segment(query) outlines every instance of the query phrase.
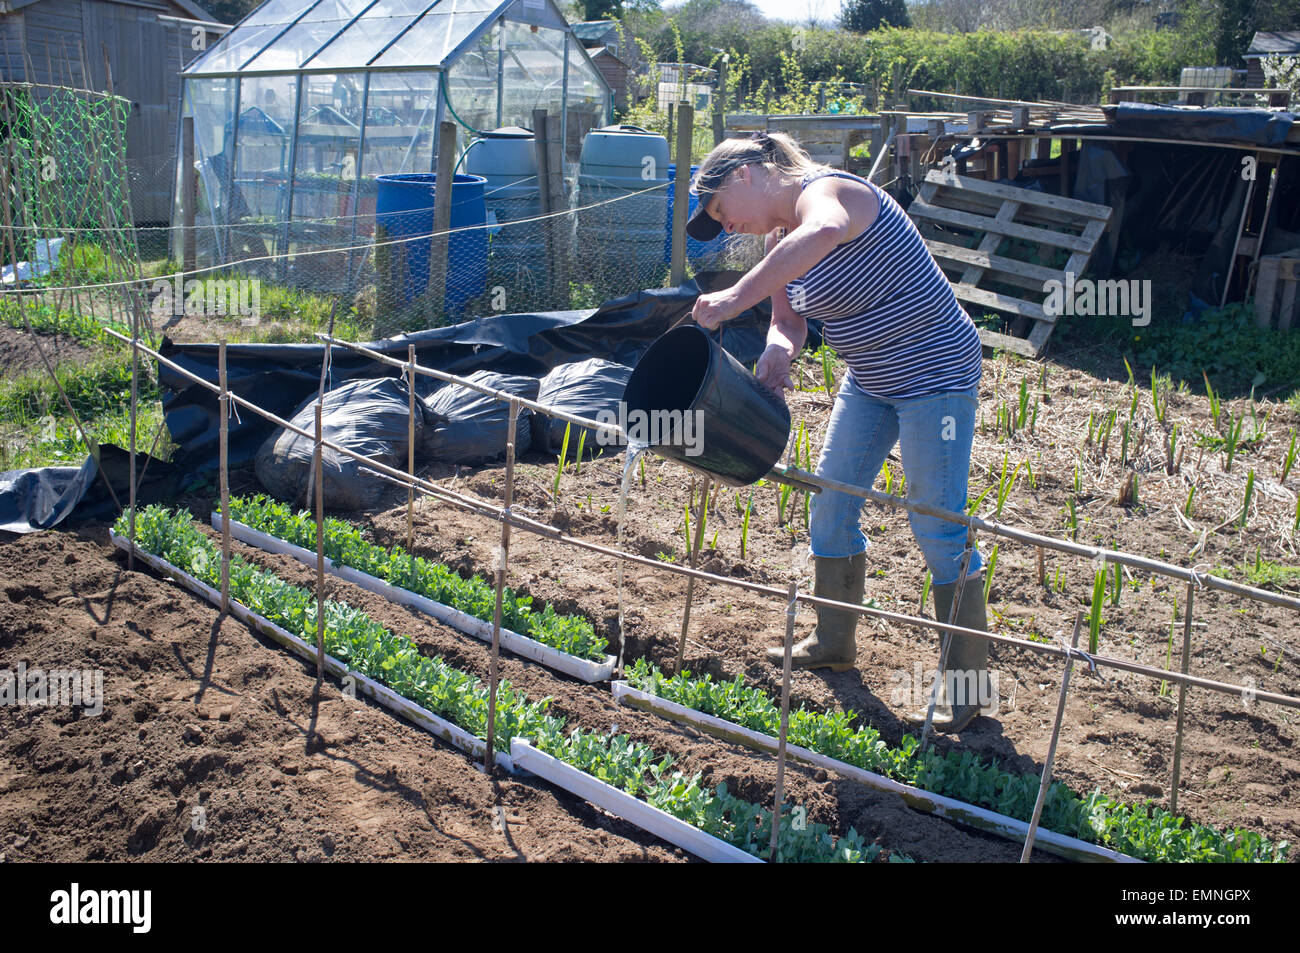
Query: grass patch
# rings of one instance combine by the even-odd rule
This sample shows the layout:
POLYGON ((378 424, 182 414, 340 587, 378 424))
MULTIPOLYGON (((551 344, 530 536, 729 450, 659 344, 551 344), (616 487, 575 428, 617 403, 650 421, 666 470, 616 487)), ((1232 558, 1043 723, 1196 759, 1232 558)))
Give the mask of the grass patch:
POLYGON ((1287 566, 1263 560, 1253 563, 1243 563, 1236 566, 1236 571, 1246 578, 1249 583, 1258 588, 1280 591, 1285 590, 1300 590, 1300 566, 1287 566))
POLYGON ((115 348, 125 347, 104 333, 104 327, 110 327, 120 332, 129 334, 129 327, 118 322, 105 322, 88 315, 62 309, 56 309, 52 303, 29 299, 20 306, 13 296, 0 297, 0 321, 15 329, 25 331, 29 323, 33 332, 49 334, 64 334, 86 345, 105 345, 115 348))
MULTIPOLYGON (((0 468, 6 469, 65 464, 79 464, 89 452, 48 374, 40 370, 0 383, 0 468)), ((130 430, 129 412, 131 369, 129 353, 105 357, 86 365, 66 361, 54 371, 75 411, 94 441, 128 446, 130 430)), ((146 451, 163 418, 158 387, 143 362, 139 385, 139 411, 137 419, 137 447, 146 451)), ((160 457, 169 454, 171 445, 169 440, 155 451, 160 457)))

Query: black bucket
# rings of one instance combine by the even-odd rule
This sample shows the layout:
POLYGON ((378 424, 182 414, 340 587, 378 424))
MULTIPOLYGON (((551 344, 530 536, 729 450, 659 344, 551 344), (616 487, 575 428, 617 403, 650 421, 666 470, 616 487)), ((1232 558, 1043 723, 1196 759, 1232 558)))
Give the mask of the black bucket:
POLYGON ((661 336, 639 359, 623 393, 630 441, 637 437, 637 423, 645 420, 646 440, 659 454, 705 472, 732 486, 748 485, 765 476, 780 459, 789 437, 791 418, 784 401, 762 383, 697 325, 684 325, 661 336), (665 433, 664 421, 677 420, 677 430, 665 433), (682 425, 688 414, 694 423, 693 434, 682 425))

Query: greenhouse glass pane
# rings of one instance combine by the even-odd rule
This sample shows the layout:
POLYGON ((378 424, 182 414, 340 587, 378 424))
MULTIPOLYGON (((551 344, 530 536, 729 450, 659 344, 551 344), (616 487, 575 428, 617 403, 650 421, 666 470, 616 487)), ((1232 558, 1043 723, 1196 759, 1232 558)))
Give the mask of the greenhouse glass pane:
POLYGON ((575 162, 579 160, 583 139, 588 131, 605 125, 609 114, 610 94, 599 73, 579 50, 575 41, 570 44, 567 92, 566 141, 565 150, 566 157, 575 162))
POLYGON ((251 60, 241 65, 241 69, 261 70, 284 69, 296 69, 329 41, 365 8, 367 0, 325 0, 275 41, 264 51, 251 60))
MULTIPOLYGON (((432 71, 406 73, 372 73, 361 173, 363 177, 363 197, 369 193, 369 181, 382 174, 428 172, 432 166, 434 127, 436 115, 437 73, 432 71)), ((362 214, 368 209, 363 200, 362 214)))
POLYGON ((558 117, 562 104, 564 59, 563 54, 564 33, 560 31, 542 28, 533 33, 525 24, 506 23, 505 57, 503 66, 504 82, 503 125, 520 125, 531 129, 533 109, 546 109, 558 117))
MULTIPOLYGON (((303 94, 299 112, 291 217, 288 233, 290 263, 284 279, 296 285, 324 290, 341 288, 347 281, 349 256, 345 251, 333 254, 305 254, 321 248, 343 248, 351 241, 354 216, 358 214, 354 199, 358 169, 360 112, 364 80, 363 74, 341 74, 303 75, 303 94)), ((373 196, 363 189, 361 198, 373 209, 373 196)))
POLYGON ((494 12, 500 4, 496 0, 441 0, 441 2, 377 59, 372 65, 381 66, 434 66, 442 64, 445 57, 458 46, 475 30, 483 25, 485 15, 494 12))
POLYGON ((231 72, 237 70, 241 64, 274 38, 280 31, 284 30, 286 24, 275 24, 264 26, 244 26, 227 34, 202 57, 201 61, 191 66, 187 71, 190 75, 217 72, 231 72))
MULTIPOLYGON (((184 113, 193 117, 195 134, 195 157, 199 180, 199 194, 195 216, 197 241, 196 245, 200 264, 215 264, 217 259, 217 233, 211 226, 224 221, 227 204, 224 197, 227 150, 226 128, 234 109, 234 90, 239 80, 226 78, 206 79, 188 79, 184 81, 184 113)), ((182 159, 178 154, 178 170, 182 159)))
POLYGON ((303 10, 311 4, 311 0, 268 0, 244 21, 240 28, 270 24, 277 24, 284 25, 294 21, 303 10))
POLYGON ((296 78, 292 76, 248 77, 241 80, 240 113, 235 174, 235 200, 232 206, 238 214, 238 221, 259 227, 284 221, 288 211, 288 168, 291 137, 296 115, 295 102, 296 78))
POLYGON ((348 67, 365 65, 417 18, 430 4, 431 0, 380 0, 342 34, 332 41, 309 62, 312 67, 348 67))

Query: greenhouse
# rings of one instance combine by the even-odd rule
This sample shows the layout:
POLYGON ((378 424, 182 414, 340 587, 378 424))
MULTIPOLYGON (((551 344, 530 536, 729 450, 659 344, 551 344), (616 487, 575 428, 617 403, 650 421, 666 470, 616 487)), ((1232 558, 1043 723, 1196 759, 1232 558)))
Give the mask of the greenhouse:
POLYGON ((359 251, 322 253, 325 249, 363 248, 374 232, 378 176, 435 172, 440 122, 456 121, 458 155, 483 131, 509 126, 531 127, 533 110, 545 108, 559 127, 566 167, 578 160, 585 132, 611 121, 611 91, 552 0, 269 0, 185 69, 173 222, 177 243, 184 223, 185 118, 193 120, 193 162, 198 181, 193 219, 198 266, 243 262, 245 270, 273 279, 324 290, 356 290, 368 256, 359 251))

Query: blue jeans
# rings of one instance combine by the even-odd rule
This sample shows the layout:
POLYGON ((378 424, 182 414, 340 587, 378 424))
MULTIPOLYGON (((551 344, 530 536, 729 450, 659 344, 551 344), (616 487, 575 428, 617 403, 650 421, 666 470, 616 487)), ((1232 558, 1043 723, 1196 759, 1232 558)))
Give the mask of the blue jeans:
MULTIPOLYGON (((837 396, 816 471, 821 476, 869 489, 892 448, 898 441, 906 479, 905 496, 908 501, 928 504, 961 514, 966 512, 969 465, 978 400, 978 388, 904 400, 870 397, 846 374, 837 396)), ((814 556, 835 558, 853 556, 866 550, 869 543, 859 524, 864 499, 840 492, 824 491, 813 497, 810 521, 811 550, 814 556)), ((910 527, 931 572, 934 586, 957 582, 966 539, 965 525, 909 511, 910 527)), ((984 563, 977 548, 972 553, 967 575, 977 572, 984 563)))

